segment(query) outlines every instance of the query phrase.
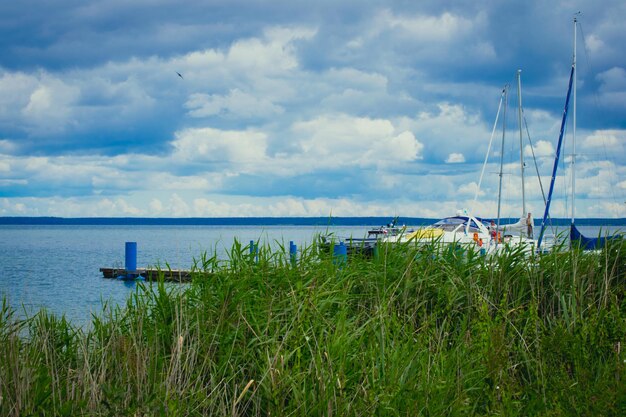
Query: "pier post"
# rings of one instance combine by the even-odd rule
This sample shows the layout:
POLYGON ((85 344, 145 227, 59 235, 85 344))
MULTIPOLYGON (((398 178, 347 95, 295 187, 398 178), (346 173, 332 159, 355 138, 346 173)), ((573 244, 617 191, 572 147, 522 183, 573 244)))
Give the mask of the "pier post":
POLYGON ((254 240, 250 240, 250 252, 251 260, 255 262, 255 263, 258 262, 258 244, 255 244, 254 240))
POLYGON ((137 242, 125 242, 125 274, 118 276, 118 279, 125 280, 133 280, 141 278, 140 274, 137 271, 137 242))
POLYGON ((338 265, 342 265, 346 263, 347 261, 347 247, 344 242, 340 242, 339 244, 334 244, 333 253, 333 262, 338 265))
POLYGON ((137 268, 137 242, 125 242, 125 268, 127 273, 132 273, 136 272, 137 268))
POLYGON ((290 241, 290 245, 289 249, 291 265, 294 267, 296 266, 297 258, 297 245, 292 241, 290 241))

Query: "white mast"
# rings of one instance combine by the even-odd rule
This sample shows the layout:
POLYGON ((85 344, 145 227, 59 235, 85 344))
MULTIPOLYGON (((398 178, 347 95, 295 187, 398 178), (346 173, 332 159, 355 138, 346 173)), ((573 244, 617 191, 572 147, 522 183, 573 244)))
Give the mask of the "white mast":
POLYGON ((574 224, 575 214, 575 204, 574 200, 575 196, 575 169, 576 147, 576 95, 577 86, 576 78, 577 80, 576 60, 577 16, 580 12, 575 14, 574 19, 574 30, 573 53, 573 64, 572 62, 573 70, 573 140, 571 162, 571 168, 572 182, 571 186, 572 190, 571 215, 571 223, 574 224))
POLYGON ((522 120, 522 107, 521 84, 521 69, 518 69, 517 74, 517 84, 518 106, 518 119, 519 127, 520 149, 521 178, 522 202, 522 218, 526 218, 525 188, 525 176, 524 174, 525 168, 523 150, 522 120))

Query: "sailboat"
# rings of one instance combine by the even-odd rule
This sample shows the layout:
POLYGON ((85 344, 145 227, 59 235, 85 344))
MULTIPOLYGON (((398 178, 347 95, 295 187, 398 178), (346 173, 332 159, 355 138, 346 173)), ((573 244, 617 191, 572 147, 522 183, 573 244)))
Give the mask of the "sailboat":
MULTIPOLYGON (((521 189, 522 201, 522 215, 517 223, 505 225, 502 228, 503 231, 517 231, 518 235, 515 240, 519 245, 528 246, 536 245, 536 241, 533 240, 532 225, 532 218, 526 208, 525 177, 524 146, 523 142, 522 115, 521 73, 519 69, 516 74, 517 84, 518 112, 519 140, 520 158, 521 189)), ((498 230, 500 230, 501 206, 502 190, 504 145, 505 141, 504 128, 503 122, 503 130, 500 165, 497 218, 498 218, 498 230)), ((541 188, 541 182, 539 177, 539 184, 541 188)))
POLYGON ((439 220, 432 225, 411 231, 407 230, 400 233, 382 235, 381 241, 390 243, 411 242, 418 244, 430 244, 434 242, 445 245, 450 244, 458 244, 468 249, 487 254, 494 254, 510 248, 520 249, 524 252, 533 253, 536 247, 537 242, 528 231, 527 222, 529 215, 526 209, 524 171, 525 167, 523 151, 522 124, 521 70, 517 70, 517 77, 518 119, 519 123, 521 181, 522 201, 522 215, 517 223, 500 225, 501 213, 501 204, 504 155, 504 147, 506 132, 506 118, 508 86, 503 88, 485 160, 480 176, 478 188, 474 200, 477 200, 479 191, 499 118, 501 109, 503 111, 502 136, 502 149, 500 153, 500 163, 497 220, 497 224, 490 224, 489 220, 472 215, 470 210, 466 209, 457 210, 456 215, 439 220))
POLYGON ((541 250, 541 245, 544 237, 555 182, 557 169, 559 162, 563 141, 564 132, 568 114, 570 97, 573 95, 573 128, 572 132, 573 150, 570 162, 572 176, 571 189, 571 197, 572 201, 571 208, 570 240, 572 247, 577 246, 584 250, 589 250, 598 249, 604 247, 608 240, 619 239, 623 237, 619 235, 600 237, 585 237, 575 225, 575 205, 574 201, 575 193, 575 169, 576 147, 576 65, 577 16, 574 16, 574 30, 573 55, 569 81, 558 141, 549 190, 537 245, 537 251, 541 250))
MULTIPOLYGON (((491 243, 495 249, 487 252, 498 252, 505 248, 501 243, 506 243, 505 247, 512 247, 523 248, 524 251, 531 252, 536 248, 536 240, 533 239, 532 224, 532 218, 526 207, 526 189, 524 152, 522 113, 521 74, 521 69, 516 72, 517 88, 519 138, 521 186, 521 190, 522 202, 521 206, 522 212, 521 216, 517 222, 508 224, 501 224, 501 211, 502 189, 506 127, 506 117, 508 90, 508 84, 503 88, 499 106, 491 137, 474 199, 474 203, 477 201, 485 169, 486 168, 493 138, 498 121, 503 102, 504 104, 502 131, 502 140, 500 154, 500 163, 497 208, 497 224, 490 227, 495 238, 503 234, 504 238, 493 239, 491 243), (528 226, 530 222, 531 227, 528 226)), ((539 185, 543 192, 543 188, 539 177, 539 185)))
MULTIPOLYGON (((536 240, 526 234, 525 215, 516 223, 504 225, 500 225, 500 201, 502 185, 502 173, 505 134, 506 130, 506 96, 508 90, 506 86, 503 90, 487 153, 488 157, 501 110, 504 102, 504 112, 502 132, 502 146, 500 166, 500 183, 498 197, 498 225, 491 225, 489 220, 472 215, 468 209, 464 208, 456 211, 455 215, 443 218, 428 226, 415 229, 397 226, 395 220, 387 226, 369 230, 367 238, 338 238, 348 247, 348 251, 366 253, 373 252, 373 247, 378 243, 413 243, 417 245, 427 245, 436 244, 441 247, 460 247, 475 252, 488 255, 499 253, 507 248, 521 248, 522 252, 533 253, 536 246, 536 240), (512 232, 517 235, 508 234, 512 232)), ((518 70, 518 98, 520 110, 520 148, 522 176, 523 213, 526 213, 524 186, 524 164, 522 146, 521 117, 521 83, 518 70)), ((323 245, 333 240, 329 237, 322 237, 323 245)), ((487 157, 480 175, 479 188, 487 161, 487 157)))
MULTIPOLYGON (((417 245, 428 245, 435 244, 441 247, 461 247, 467 250, 487 255, 498 254, 505 250, 512 249, 520 250, 525 253, 534 253, 538 243, 527 230, 527 214, 525 200, 525 190, 523 149, 522 138, 521 91, 520 70, 517 74, 520 133, 520 162, 522 181, 522 211, 523 215, 518 222, 512 224, 500 225, 500 207, 502 188, 504 146, 506 127, 506 99, 508 88, 503 89, 484 165, 480 175, 479 188, 481 183, 502 106, 504 102, 504 114, 502 128, 502 147, 500 165, 500 180, 498 196, 498 225, 490 224, 490 220, 472 215, 468 209, 458 209, 455 215, 443 218, 428 226, 415 229, 396 226, 395 221, 389 225, 370 230, 366 238, 338 238, 348 247, 348 251, 366 253, 373 252, 373 247, 379 243, 413 243, 417 245)), ((326 237, 323 241, 324 245, 333 239, 326 237)), ((479 190, 477 190, 475 200, 477 199, 479 190)))

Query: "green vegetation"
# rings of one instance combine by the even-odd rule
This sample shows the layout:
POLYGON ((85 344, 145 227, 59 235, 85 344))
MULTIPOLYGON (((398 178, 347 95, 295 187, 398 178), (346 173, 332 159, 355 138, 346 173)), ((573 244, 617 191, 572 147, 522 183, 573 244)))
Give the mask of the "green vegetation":
POLYGON ((124 307, 107 307, 85 331, 43 311, 26 320, 18 319, 5 301, 0 312, 0 415, 239 415, 306 416, 385 415, 626 416, 626 246, 622 240, 598 254, 586 254, 575 250, 546 254, 532 260, 513 252, 491 259, 450 250, 438 255, 432 249, 410 245, 382 246, 373 260, 351 257, 347 263, 333 262, 332 255, 315 244, 303 250, 294 266, 286 249, 259 248, 257 260, 250 257, 248 248, 235 242, 226 262, 202 254, 192 285, 140 284, 124 307))

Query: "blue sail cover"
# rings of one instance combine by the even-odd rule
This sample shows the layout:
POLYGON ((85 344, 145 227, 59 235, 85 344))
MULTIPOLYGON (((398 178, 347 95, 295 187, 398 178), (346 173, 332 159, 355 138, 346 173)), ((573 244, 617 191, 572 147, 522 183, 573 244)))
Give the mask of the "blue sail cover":
POLYGON ((592 238, 586 237, 578 230, 574 224, 571 224, 570 231, 570 239, 572 246, 577 245, 584 250, 589 250, 600 249, 606 246, 608 241, 613 240, 619 239, 622 237, 619 235, 615 235, 611 236, 601 237, 592 238))

